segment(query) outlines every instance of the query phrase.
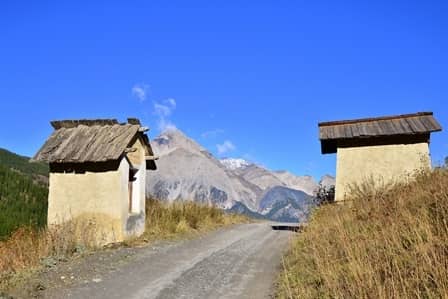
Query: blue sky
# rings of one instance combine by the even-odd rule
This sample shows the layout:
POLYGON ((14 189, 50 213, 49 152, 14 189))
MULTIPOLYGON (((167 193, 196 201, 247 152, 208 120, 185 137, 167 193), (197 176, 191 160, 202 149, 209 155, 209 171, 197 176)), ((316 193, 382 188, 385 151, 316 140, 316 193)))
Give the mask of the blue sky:
MULTIPOLYGON (((140 117, 151 128, 150 137, 156 136, 162 127, 174 125, 204 145, 217 156, 244 157, 263 164, 272 169, 286 169, 298 174, 310 174, 316 177, 335 172, 335 155, 320 155, 317 122, 324 121, 432 110, 443 127, 448 129, 448 1, 274 1, 95 1, 74 1, 70 5, 57 1, 3 1, 0 5, 0 146, 25 155, 33 155, 52 131, 48 121, 55 119, 113 117, 123 120, 128 116, 140 117)), ((442 161, 448 154, 448 132, 432 134, 431 150, 434 162, 442 161)))

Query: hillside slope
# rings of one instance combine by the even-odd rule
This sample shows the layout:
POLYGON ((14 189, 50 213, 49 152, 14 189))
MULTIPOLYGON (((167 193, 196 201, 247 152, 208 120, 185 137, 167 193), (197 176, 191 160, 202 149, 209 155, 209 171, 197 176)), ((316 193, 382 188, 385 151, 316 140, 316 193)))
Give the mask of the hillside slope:
POLYGON ((437 169, 430 173, 419 174, 414 182, 387 188, 374 188, 372 184, 365 184, 354 191, 349 205, 326 205, 317 209, 305 231, 298 236, 285 260, 278 298, 448 298, 448 169, 437 169))
POLYGON ((306 221, 311 210, 314 205, 313 197, 302 191, 296 190, 281 186, 277 186, 272 188, 264 195, 260 201, 259 210, 262 215, 266 215, 267 219, 274 219, 283 222, 301 222, 306 221))
POLYGON ((2 148, 0 148, 0 165, 12 169, 16 170, 20 172, 25 175, 29 176, 33 178, 39 178, 48 177, 49 169, 47 164, 40 162, 36 162, 30 163, 30 158, 24 156, 18 155, 12 152, 2 148))
POLYGON ((45 179, 48 175, 48 167, 43 164, 29 163, 29 158, 17 155, 4 149, 0 149, 0 239, 7 237, 12 232, 19 227, 25 225, 30 225, 40 227, 45 226, 47 216, 47 200, 48 190, 45 179))

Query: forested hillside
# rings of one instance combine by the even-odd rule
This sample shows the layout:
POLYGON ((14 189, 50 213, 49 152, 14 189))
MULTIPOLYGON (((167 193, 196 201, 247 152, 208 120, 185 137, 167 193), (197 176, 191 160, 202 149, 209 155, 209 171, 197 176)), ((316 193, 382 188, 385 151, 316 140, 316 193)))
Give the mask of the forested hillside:
POLYGON ((48 177, 48 171, 49 173, 48 167, 46 164, 38 162, 34 163, 30 163, 28 157, 21 156, 11 152, 5 149, 0 148, 0 165, 17 170, 26 175, 33 177, 39 176, 48 177))
POLYGON ((41 163, 30 163, 28 158, 20 156, 0 148, 0 239, 7 237, 12 232, 20 226, 30 225, 40 227, 44 226, 46 222, 47 206, 47 198, 48 190, 45 178, 48 176, 48 166, 41 163))

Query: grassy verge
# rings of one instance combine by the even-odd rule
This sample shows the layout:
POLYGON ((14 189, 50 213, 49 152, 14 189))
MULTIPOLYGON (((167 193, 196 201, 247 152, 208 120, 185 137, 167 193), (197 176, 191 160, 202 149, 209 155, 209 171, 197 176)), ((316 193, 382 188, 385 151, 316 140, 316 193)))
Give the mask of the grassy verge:
POLYGON ((212 206, 203 205, 192 202, 181 202, 167 203, 152 199, 148 199, 146 205, 146 225, 145 232, 140 239, 152 240, 165 239, 192 233, 208 231, 218 227, 232 224, 248 222, 248 218, 244 216, 235 214, 227 214, 222 210, 212 206))
MULTIPOLYGON (((0 242, 0 290, 8 287, 21 273, 37 268, 52 266, 60 261, 64 261, 82 253, 102 249, 94 244, 95 228, 90 223, 82 227, 69 223, 54 230, 25 228, 18 229, 9 239, 0 242)), ((224 225, 247 222, 248 218, 239 215, 227 214, 218 208, 206 206, 191 202, 181 202, 170 204, 148 199, 146 209, 146 231, 142 237, 122 243, 127 246, 196 233, 204 232, 224 225)))
POLYGON ((439 169, 429 173, 418 174, 414 183, 391 186, 378 189, 368 184, 359 187, 354 191, 351 203, 342 205, 327 205, 317 209, 306 230, 298 236, 284 260, 284 269, 280 279, 278 297, 283 298, 448 298, 448 169, 439 169))

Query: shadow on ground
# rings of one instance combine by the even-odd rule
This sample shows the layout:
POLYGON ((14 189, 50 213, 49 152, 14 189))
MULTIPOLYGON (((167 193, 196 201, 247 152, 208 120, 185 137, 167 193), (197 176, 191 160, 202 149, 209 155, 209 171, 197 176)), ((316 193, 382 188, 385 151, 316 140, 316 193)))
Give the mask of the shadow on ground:
POLYGON ((299 232, 301 228, 300 227, 299 225, 273 225, 272 228, 272 230, 279 231, 286 231, 299 232))

